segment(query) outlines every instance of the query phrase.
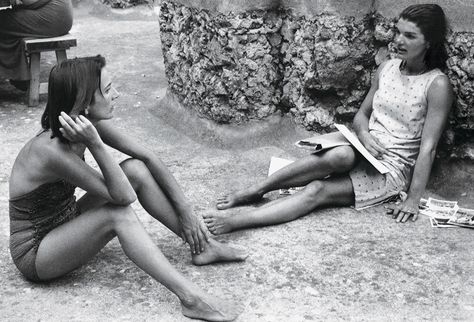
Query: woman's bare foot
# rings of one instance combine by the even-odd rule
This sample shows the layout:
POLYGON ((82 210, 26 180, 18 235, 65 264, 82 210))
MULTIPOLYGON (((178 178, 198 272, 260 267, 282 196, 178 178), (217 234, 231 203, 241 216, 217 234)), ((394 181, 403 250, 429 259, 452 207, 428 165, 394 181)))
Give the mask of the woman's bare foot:
POLYGON ((208 243, 205 248, 205 251, 200 253, 192 255, 192 262, 196 265, 205 265, 218 262, 233 261, 244 261, 248 256, 247 251, 240 249, 224 244, 218 242, 210 238, 208 243))
POLYGON ((230 220, 232 216, 228 214, 214 213, 210 214, 203 214, 203 218, 206 225, 208 229, 212 234, 217 235, 228 233, 234 230, 230 222, 230 220))
POLYGON ((222 210, 237 206, 246 204, 254 202, 260 200, 264 195, 255 191, 247 190, 240 190, 224 196, 218 198, 216 206, 217 209, 222 210))
POLYGON ((208 294, 201 294, 199 297, 195 297, 191 300, 181 301, 182 311, 183 315, 189 318, 210 321, 234 321, 242 311, 242 307, 234 303, 217 298, 208 294))

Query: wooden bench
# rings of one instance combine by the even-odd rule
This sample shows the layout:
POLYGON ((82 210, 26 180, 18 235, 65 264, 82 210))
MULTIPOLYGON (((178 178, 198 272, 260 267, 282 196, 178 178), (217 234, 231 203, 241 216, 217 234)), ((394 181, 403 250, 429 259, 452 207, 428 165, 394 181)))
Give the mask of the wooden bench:
MULTIPOLYGON (((25 38, 23 41, 25 46, 26 52, 29 57, 30 77, 30 84, 28 92, 28 106, 37 106, 39 102, 40 88, 40 76, 40 62, 41 52, 51 51, 55 51, 57 63, 59 63, 66 59, 67 59, 66 50, 77 45, 77 40, 70 33, 62 36, 50 38, 25 38)), ((43 87, 42 88, 41 92, 43 93, 43 87)), ((45 86, 46 90, 47 93, 47 86, 45 86)))

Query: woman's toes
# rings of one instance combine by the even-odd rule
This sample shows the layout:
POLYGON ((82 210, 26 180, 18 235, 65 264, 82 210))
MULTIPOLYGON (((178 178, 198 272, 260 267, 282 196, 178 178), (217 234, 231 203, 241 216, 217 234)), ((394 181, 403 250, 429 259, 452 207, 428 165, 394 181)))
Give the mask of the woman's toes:
POLYGON ((216 209, 222 210, 228 208, 230 208, 228 207, 232 204, 228 201, 225 202, 217 203, 216 207, 218 208, 216 209))

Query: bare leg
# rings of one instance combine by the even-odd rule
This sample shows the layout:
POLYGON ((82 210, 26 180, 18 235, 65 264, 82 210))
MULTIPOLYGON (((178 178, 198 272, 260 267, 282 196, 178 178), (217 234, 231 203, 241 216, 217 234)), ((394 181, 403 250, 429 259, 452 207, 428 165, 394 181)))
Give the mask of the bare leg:
POLYGON ((238 309, 230 303, 218 299, 204 292, 196 285, 185 278, 171 265, 151 239, 136 216, 131 207, 120 207, 109 205, 104 206, 86 211, 76 218, 58 227, 46 235, 39 245, 36 262, 36 268, 39 277, 44 280, 52 279, 63 275, 84 264, 97 253, 113 238, 117 236, 126 255, 139 267, 178 296, 181 301, 183 314, 189 317, 215 321, 226 321, 236 318, 238 314, 238 309))
MULTIPOLYGON (((149 214, 162 223, 178 236, 180 236, 180 224, 178 216, 160 187, 157 183, 144 163, 136 159, 128 159, 121 163, 122 168, 130 181, 136 192, 140 203, 149 214)), ((205 250, 199 254, 192 254, 192 260, 195 265, 204 265, 217 262, 228 261, 242 261, 249 256, 246 251, 220 243, 210 238, 208 245, 205 246, 205 250)), ((105 203, 105 200, 89 194, 87 194, 78 201, 81 209, 86 209, 92 205, 96 206, 105 203)))
POLYGON ((222 197, 217 200, 217 209, 225 209, 259 200, 266 193, 277 189, 294 187, 299 186, 304 186, 315 180, 324 178, 331 174, 340 173, 344 173, 352 169, 355 163, 355 154, 353 149, 349 146, 339 146, 322 153, 312 154, 300 159, 281 169, 254 186, 244 189, 222 197))
POLYGON ((349 177, 339 177, 326 180, 317 180, 310 183, 306 186, 304 190, 298 192, 291 196, 276 200, 264 206, 248 212, 245 212, 234 215, 215 214, 205 215, 204 220, 209 229, 212 233, 217 235, 230 232, 234 230, 245 228, 261 226, 278 224, 294 220, 309 213, 319 207, 331 205, 332 206, 346 206, 354 204, 354 196, 352 183, 349 177))

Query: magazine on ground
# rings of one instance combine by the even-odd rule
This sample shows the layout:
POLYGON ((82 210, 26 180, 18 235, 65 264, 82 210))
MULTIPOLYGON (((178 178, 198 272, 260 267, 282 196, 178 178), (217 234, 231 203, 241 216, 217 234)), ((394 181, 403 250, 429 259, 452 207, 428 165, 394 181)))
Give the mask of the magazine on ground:
POLYGON ((370 153, 362 144, 355 134, 352 133, 345 125, 339 124, 334 124, 338 131, 327 134, 319 135, 301 140, 297 141, 295 145, 301 148, 310 150, 314 152, 319 152, 338 146, 347 145, 351 145, 382 174, 388 173, 390 170, 372 155, 370 153))
POLYGON ((457 201, 450 201, 431 198, 425 199, 421 199, 419 207, 419 213, 428 217, 429 217, 432 227, 442 228, 442 227, 446 228, 459 226, 460 227, 474 228, 474 210, 459 207, 457 201))

